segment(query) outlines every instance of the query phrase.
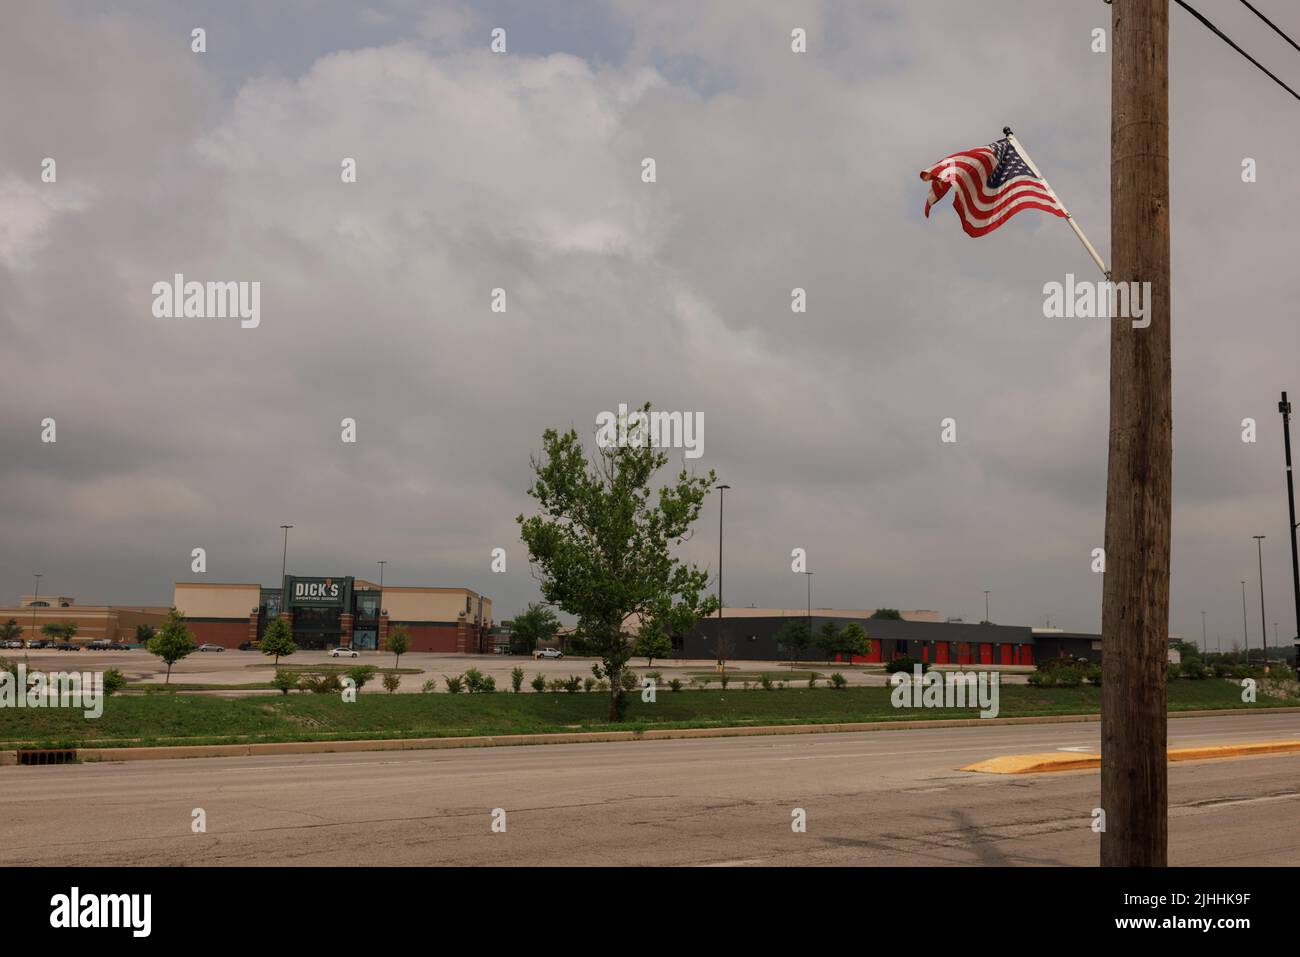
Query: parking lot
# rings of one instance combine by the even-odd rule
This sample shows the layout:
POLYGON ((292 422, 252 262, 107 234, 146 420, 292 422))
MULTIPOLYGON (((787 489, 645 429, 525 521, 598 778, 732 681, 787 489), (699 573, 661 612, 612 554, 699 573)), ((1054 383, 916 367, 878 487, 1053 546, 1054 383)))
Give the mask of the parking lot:
MULTIPOLYGON (((525 691, 537 673, 548 679, 590 675, 595 658, 536 659, 526 656, 489 654, 480 655, 414 652, 401 656, 400 669, 418 669, 420 673, 402 674, 399 692, 419 692, 426 681, 434 679, 440 692, 445 690, 443 675, 458 675, 472 667, 494 678, 498 692, 510 690, 512 669, 519 667, 525 671, 525 691)), ((96 671, 118 668, 130 683, 164 683, 167 666, 143 649, 124 651, 2 650, 0 656, 15 662, 26 661, 30 669, 96 671)), ((230 693, 240 693, 234 686, 268 682, 274 673, 274 661, 258 652, 228 649, 223 652, 196 652, 173 665, 171 683, 230 686, 230 693)), ((716 683, 715 662, 708 660, 657 660, 648 668, 643 657, 631 661, 635 672, 660 671, 664 683, 676 678, 688 686, 693 676, 711 676, 716 683)), ((854 685, 883 685, 886 678, 879 666, 828 665, 824 662, 802 662, 794 666, 794 682, 804 684, 810 671, 826 676, 838 670, 854 685)), ((326 651, 300 651, 280 663, 296 669, 325 664, 347 667, 358 663, 391 668, 395 657, 389 652, 362 651, 359 658, 330 658, 326 651)), ((740 688, 746 680, 756 684, 762 671, 772 674, 774 681, 792 670, 789 662, 737 661, 726 665, 731 687, 740 688)), ((1004 674, 1002 680, 1018 684, 1026 680, 1023 674, 1004 674)), ((362 689, 367 693, 385 693, 376 680, 362 689)))

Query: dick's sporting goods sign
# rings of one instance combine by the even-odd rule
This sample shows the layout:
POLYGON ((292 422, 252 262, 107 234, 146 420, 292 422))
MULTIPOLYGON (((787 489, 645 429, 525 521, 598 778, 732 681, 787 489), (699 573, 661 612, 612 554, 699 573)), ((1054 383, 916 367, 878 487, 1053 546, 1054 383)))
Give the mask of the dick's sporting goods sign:
POLYGON ((293 605, 342 605, 344 598, 344 581, 340 579, 324 578, 294 578, 291 584, 290 599, 293 605))

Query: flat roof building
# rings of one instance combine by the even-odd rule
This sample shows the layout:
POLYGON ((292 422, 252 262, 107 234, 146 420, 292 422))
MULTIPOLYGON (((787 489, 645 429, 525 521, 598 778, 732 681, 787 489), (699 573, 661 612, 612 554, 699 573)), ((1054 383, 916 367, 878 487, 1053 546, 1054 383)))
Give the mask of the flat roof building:
POLYGON ((280 616, 290 622, 299 648, 322 649, 341 645, 364 649, 383 649, 391 626, 402 624, 411 637, 410 651, 478 653, 491 651, 488 634, 492 626, 492 600, 468 588, 380 586, 365 579, 348 576, 286 576, 280 588, 268 588, 256 583, 176 582, 173 605, 183 614, 198 640, 233 647, 261 637, 270 621, 280 616))
POLYGON ((0 607, 0 623, 13 618, 22 629, 20 637, 24 641, 45 639, 44 626, 54 624, 75 624, 77 628, 73 641, 80 644, 103 639, 129 644, 136 642, 136 626, 144 624, 157 628, 166 620, 169 608, 157 606, 96 604, 92 605, 78 605, 74 598, 65 596, 22 596, 19 606, 0 607))
POLYGON ((886 662, 902 656, 935 664, 1032 665, 1041 659, 1069 656, 1100 660, 1101 636, 987 623, 940 621, 937 612, 900 612, 902 619, 874 619, 871 611, 861 610, 807 609, 725 609, 722 615, 701 619, 689 634, 673 638, 675 654, 688 659, 717 659, 720 647, 726 660, 787 660, 795 653, 782 643, 783 631, 792 621, 806 623, 811 617, 812 644, 798 655, 804 661, 826 656, 816 646, 822 627, 830 621, 841 628, 853 620, 862 626, 871 642, 871 653, 853 658, 855 662, 886 662))

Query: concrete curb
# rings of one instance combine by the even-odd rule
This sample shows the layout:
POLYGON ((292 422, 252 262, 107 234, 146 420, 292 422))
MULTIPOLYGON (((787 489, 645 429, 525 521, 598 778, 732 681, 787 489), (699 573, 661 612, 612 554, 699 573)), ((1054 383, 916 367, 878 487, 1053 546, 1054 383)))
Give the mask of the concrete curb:
MULTIPOLYGON (((213 757, 241 757, 276 755, 513 746, 774 735, 833 733, 865 731, 952 728, 978 726, 1099 722, 1099 714, 996 718, 901 720, 824 724, 664 729, 652 729, 642 732, 622 731, 387 739, 96 748, 76 748, 78 762, 96 762, 213 757)), ((1168 718, 1220 716, 1261 712, 1244 709, 1219 709, 1215 710, 1171 712, 1168 718)), ((16 751, 0 751, 0 765, 17 764, 16 751)), ((1300 707, 1259 709, 1267 713, 1300 713, 1300 707)))
MULTIPOLYGON (((1100 754, 1088 753, 1049 752, 1045 753, 1000 756, 960 768, 963 771, 999 774, 1024 774, 1100 768, 1102 762, 1100 754)), ((1267 741, 1167 750, 1167 762, 1216 759, 1271 754, 1300 752, 1300 740, 1267 741)))

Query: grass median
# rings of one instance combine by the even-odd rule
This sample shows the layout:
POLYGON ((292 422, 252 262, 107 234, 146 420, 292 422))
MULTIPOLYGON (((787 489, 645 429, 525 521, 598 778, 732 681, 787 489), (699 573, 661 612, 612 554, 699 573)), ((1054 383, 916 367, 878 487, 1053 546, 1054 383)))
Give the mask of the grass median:
MULTIPOLYGON (((28 747, 102 747, 429 737, 614 730, 895 721, 977 717, 978 709, 897 709, 891 706, 888 687, 856 687, 844 689, 722 690, 659 691, 656 703, 643 703, 638 692, 630 694, 627 720, 617 724, 607 722, 608 696, 600 693, 385 694, 364 692, 355 703, 344 703, 339 696, 296 693, 287 696, 228 698, 181 694, 117 696, 107 699, 102 717, 89 721, 76 709, 0 709, 0 749, 28 747)), ((1100 688, 1036 688, 1028 686, 1002 686, 999 718, 1097 713, 1100 708, 1100 688)), ((1257 704, 1243 704, 1239 686, 1227 680, 1177 681, 1170 688, 1170 710, 1255 709, 1299 704, 1296 699, 1260 698, 1257 704)))

